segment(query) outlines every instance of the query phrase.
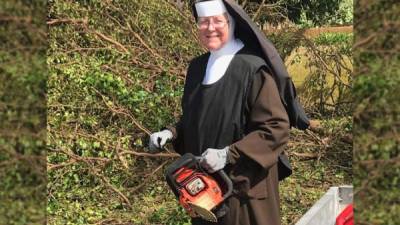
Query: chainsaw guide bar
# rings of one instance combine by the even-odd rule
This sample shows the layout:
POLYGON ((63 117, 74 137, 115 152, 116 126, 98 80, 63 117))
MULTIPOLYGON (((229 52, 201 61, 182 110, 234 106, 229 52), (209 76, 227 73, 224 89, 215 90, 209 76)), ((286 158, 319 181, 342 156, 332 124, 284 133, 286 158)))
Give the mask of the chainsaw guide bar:
POLYGON ((209 210, 200 206, 193 204, 189 202, 188 204, 194 212, 202 218, 208 221, 217 223, 217 218, 215 214, 209 210))

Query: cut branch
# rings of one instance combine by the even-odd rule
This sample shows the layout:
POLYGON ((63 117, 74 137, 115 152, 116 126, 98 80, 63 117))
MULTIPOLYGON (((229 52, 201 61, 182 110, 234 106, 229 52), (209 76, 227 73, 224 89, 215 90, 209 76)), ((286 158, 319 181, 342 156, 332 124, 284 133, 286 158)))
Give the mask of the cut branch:
POLYGON ((46 24, 52 26, 52 25, 65 24, 70 24, 81 25, 85 25, 85 27, 88 23, 88 18, 80 19, 71 19, 67 18, 69 19, 53 19, 46 22, 46 24))
POLYGON ((257 10, 253 16, 252 20, 255 21, 256 20, 258 16, 265 4, 265 1, 267 0, 262 0, 262 1, 259 6, 257 10))
POLYGON ((302 158, 313 159, 317 159, 319 155, 316 153, 301 153, 295 152, 291 152, 288 154, 292 155, 302 158))
POLYGON ((129 53, 128 49, 123 46, 122 44, 115 40, 97 31, 92 31, 92 33, 93 33, 102 39, 108 42, 113 44, 123 51, 128 54, 129 53))

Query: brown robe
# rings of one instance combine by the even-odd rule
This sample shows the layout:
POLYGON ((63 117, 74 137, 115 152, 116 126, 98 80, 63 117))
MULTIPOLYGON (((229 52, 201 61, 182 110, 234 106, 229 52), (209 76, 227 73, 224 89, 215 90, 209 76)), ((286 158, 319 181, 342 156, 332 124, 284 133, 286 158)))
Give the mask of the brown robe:
MULTIPOLYGON (((199 219, 192 219, 193 225, 205 225, 209 224, 232 225, 280 225, 278 178, 278 171, 277 167, 278 155, 282 153, 289 138, 289 121, 288 116, 280 98, 277 86, 271 75, 263 70, 261 70, 255 75, 247 101, 247 106, 250 113, 248 122, 246 125, 250 132, 240 140, 230 145, 230 150, 228 156, 228 167, 230 167, 230 177, 234 184, 234 194, 228 199, 226 203, 229 208, 227 214, 223 217, 218 219, 218 223, 212 223, 199 219)), ((177 136, 175 127, 168 127, 173 133, 175 138, 177 136)))

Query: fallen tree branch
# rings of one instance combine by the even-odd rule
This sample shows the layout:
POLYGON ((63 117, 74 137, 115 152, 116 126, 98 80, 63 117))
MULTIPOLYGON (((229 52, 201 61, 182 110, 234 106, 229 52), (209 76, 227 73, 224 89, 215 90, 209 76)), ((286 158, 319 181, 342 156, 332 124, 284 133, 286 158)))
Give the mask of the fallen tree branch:
POLYGON ((136 126, 147 134, 150 135, 151 133, 148 129, 143 126, 131 115, 123 109, 118 109, 113 107, 109 104, 108 104, 107 100, 106 100, 104 95, 99 91, 94 88, 91 88, 99 95, 100 95, 105 105, 113 112, 117 114, 121 114, 126 116, 132 120, 132 121, 136 126))
MULTIPOLYGON (((149 174, 144 177, 147 178, 148 178, 152 176, 159 170, 165 166, 168 162, 169 161, 166 161, 164 162, 153 171, 149 174)), ((138 186, 137 186, 132 190, 129 192, 133 193, 141 189, 146 183, 147 182, 143 182, 143 183, 138 186)))
POLYGON ((252 20, 255 21, 256 20, 258 16, 265 4, 265 0, 262 0, 262 1, 259 6, 257 10, 253 16, 252 20))
POLYGON ((71 165, 77 162, 76 161, 76 160, 73 159, 69 161, 64 163, 59 164, 55 164, 47 163, 47 171, 49 171, 64 167, 71 165))
POLYGON ((130 209, 131 208, 132 210, 132 205, 128 198, 119 190, 110 183, 107 178, 102 175, 98 173, 97 172, 90 164, 87 165, 91 166, 89 168, 91 169, 92 173, 98 177, 110 188, 114 191, 126 202, 130 209))
POLYGON ((116 46, 127 54, 129 53, 128 49, 123 46, 122 44, 115 40, 98 31, 92 30, 91 32, 99 37, 104 40, 115 45, 116 46))
MULTIPOLYGON (((148 135, 151 135, 151 131, 146 128, 142 125, 141 125, 139 121, 138 121, 125 109, 121 107, 120 108, 116 108, 107 103, 107 102, 104 95, 103 95, 97 90, 93 88, 94 91, 101 96, 104 103, 110 110, 116 114, 121 114, 129 118, 137 127, 143 131, 148 135)), ((153 157, 149 155, 154 155, 152 154, 145 154, 133 151, 134 153, 135 154, 139 156, 144 156, 153 157)), ((165 147, 165 150, 170 154, 175 155, 169 149, 165 147)), ((170 156, 159 155, 157 156, 166 157, 172 157, 170 156)))
POLYGON ((289 155, 293 155, 301 158, 313 159, 317 159, 319 156, 319 154, 315 153, 303 153, 293 152, 289 152, 289 155))
POLYGON ((131 32, 136 39, 149 51, 150 51, 152 55, 156 56, 156 58, 162 59, 165 57, 163 57, 156 52, 146 44, 144 40, 140 37, 140 35, 133 31, 133 30, 129 25, 129 27, 131 31, 131 32))
POLYGON ((52 26, 52 25, 65 24, 70 24, 81 25, 85 25, 85 27, 88 23, 88 18, 80 19, 72 19, 68 18, 66 19, 53 19, 46 22, 46 24, 52 26))
POLYGON ((128 198, 119 190, 110 183, 106 177, 99 173, 97 171, 95 167, 83 157, 77 155, 64 150, 58 150, 56 151, 62 152, 67 155, 71 158, 76 161, 84 162, 88 167, 92 174, 101 179, 106 186, 107 186, 119 195, 125 202, 129 207, 130 208, 132 208, 132 205, 128 198))
POLYGON ((141 156, 150 157, 154 158, 161 157, 173 158, 181 156, 177 153, 154 153, 138 152, 130 150, 128 151, 125 150, 125 151, 120 152, 121 155, 130 154, 130 155, 141 156))

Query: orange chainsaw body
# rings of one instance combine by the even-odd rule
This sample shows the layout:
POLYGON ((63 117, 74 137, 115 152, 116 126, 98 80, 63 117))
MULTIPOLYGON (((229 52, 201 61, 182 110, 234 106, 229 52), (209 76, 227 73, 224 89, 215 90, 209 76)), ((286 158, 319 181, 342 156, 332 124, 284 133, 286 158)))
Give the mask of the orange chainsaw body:
POLYGON ((218 205, 224 200, 222 191, 218 184, 214 178, 208 175, 201 173, 195 171, 189 168, 183 167, 176 172, 177 178, 177 182, 181 184, 179 200, 180 203, 191 216, 195 216, 193 211, 189 203, 199 206, 210 211, 218 205))
POLYGON ((199 158, 189 153, 187 153, 169 166, 166 173, 166 178, 167 182, 177 198, 180 204, 191 217, 201 217, 204 219, 211 221, 216 222, 217 218, 213 211, 215 209, 227 198, 231 195, 233 187, 231 180, 228 177, 223 170, 218 171, 212 174, 208 174, 199 164, 199 158))

